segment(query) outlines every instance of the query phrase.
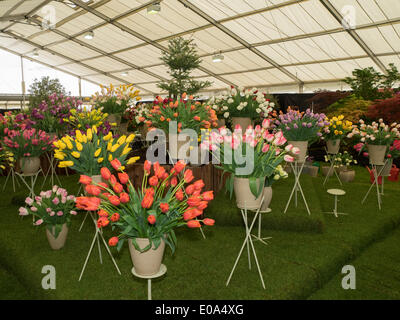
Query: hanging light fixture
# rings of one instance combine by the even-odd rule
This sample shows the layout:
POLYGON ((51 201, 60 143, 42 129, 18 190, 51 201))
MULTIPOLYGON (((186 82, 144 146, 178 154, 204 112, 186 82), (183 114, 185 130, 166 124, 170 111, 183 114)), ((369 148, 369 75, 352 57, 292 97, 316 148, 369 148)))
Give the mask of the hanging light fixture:
POLYGON ((121 76, 125 76, 124 77, 128 76, 128 72, 125 71, 121 73, 121 76))
POLYGON ((37 57, 39 56, 39 52, 38 49, 34 49, 33 54, 32 52, 32 56, 37 57))
POLYGON ((94 38, 94 32, 92 31, 88 31, 90 32, 87 32, 84 36, 85 39, 90 40, 94 38))
POLYGON ((161 7, 160 3, 154 3, 147 7, 147 13, 150 14, 156 14, 160 12, 161 11, 161 7))
POLYGON ((224 57, 221 52, 217 54, 216 54, 212 57, 212 61, 215 63, 222 62, 222 61, 224 58, 224 57))

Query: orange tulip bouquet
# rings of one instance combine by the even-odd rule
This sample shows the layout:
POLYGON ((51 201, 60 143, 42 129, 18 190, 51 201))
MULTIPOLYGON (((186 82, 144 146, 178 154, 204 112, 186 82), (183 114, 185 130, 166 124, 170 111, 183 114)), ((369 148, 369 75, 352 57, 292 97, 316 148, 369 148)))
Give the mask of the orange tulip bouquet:
POLYGON ((89 197, 77 197, 77 208, 89 211, 97 211, 99 217, 97 222, 99 229, 110 224, 114 228, 119 230, 119 235, 109 239, 109 246, 116 246, 119 251, 125 240, 129 238, 130 248, 133 244, 135 249, 142 253, 151 249, 156 250, 161 244, 163 248, 166 244, 175 252, 176 240, 174 228, 185 225, 191 228, 200 228, 202 223, 210 226, 214 224, 214 220, 208 218, 198 219, 213 198, 213 191, 202 191, 205 185, 201 179, 193 182, 194 176, 190 169, 185 169, 185 163, 181 161, 177 162, 169 172, 157 162, 152 165, 147 159, 144 164, 144 176, 141 187, 136 190, 118 160, 114 159, 111 163, 118 173, 116 178, 105 166, 100 170, 104 182, 94 183, 89 176, 81 176, 80 182, 85 185, 85 189, 89 197), (139 240, 147 240, 146 246, 140 247, 139 240))

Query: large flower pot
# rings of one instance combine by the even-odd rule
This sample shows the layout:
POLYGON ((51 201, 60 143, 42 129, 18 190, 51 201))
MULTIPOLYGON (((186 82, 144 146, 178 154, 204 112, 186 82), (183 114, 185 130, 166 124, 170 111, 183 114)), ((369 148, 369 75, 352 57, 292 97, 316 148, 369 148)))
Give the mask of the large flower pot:
POLYGON ((261 211, 263 212, 268 211, 270 204, 272 199, 273 191, 271 186, 267 187, 264 187, 263 193, 264 199, 261 208, 260 212, 261 211))
MULTIPOLYGON (((237 207, 241 209, 256 210, 261 206, 261 202, 263 194, 262 191, 258 198, 253 195, 250 189, 249 182, 249 178, 244 178, 234 177, 234 189, 237 207)), ((260 184, 264 183, 264 179, 257 179, 257 186, 260 187, 260 184)))
POLYGON ((54 250, 58 250, 64 247, 67 238, 68 232, 68 228, 66 224, 63 224, 62 228, 57 237, 56 239, 55 234, 55 226, 52 227, 52 231, 50 232, 46 227, 46 232, 47 238, 51 248, 54 250))
POLYGON ((238 126, 238 123, 244 132, 246 130, 248 126, 252 124, 252 120, 251 118, 243 117, 232 117, 232 130, 234 130, 237 124, 238 126))
POLYGON ((385 165, 383 166, 377 166, 377 172, 380 173, 380 176, 390 176, 390 174, 392 167, 393 163, 393 159, 388 159, 385 165))
POLYGON ((384 165, 384 160, 387 148, 387 146, 385 145, 372 145, 368 144, 367 147, 368 148, 369 160, 370 164, 375 165, 384 165))
POLYGON ((299 154, 295 156, 295 158, 298 162, 302 163, 305 159, 307 154, 308 145, 308 141, 288 141, 288 144, 294 145, 292 146, 295 147, 299 148, 300 152, 299 154))
POLYGON ((169 151, 170 157, 174 160, 186 160, 189 158, 190 154, 190 150, 189 145, 186 149, 182 147, 190 141, 190 137, 188 135, 184 141, 182 141, 178 140, 178 134, 170 134, 169 137, 168 141, 169 147, 169 151))
POLYGON ((330 171, 330 166, 323 166, 321 167, 321 171, 323 175, 324 176, 328 176, 326 175, 332 176, 334 172, 335 168, 332 168, 330 171))
POLYGON ((23 157, 19 159, 19 165, 23 174, 33 174, 37 173, 40 167, 40 157, 23 157))
POLYGON ((121 115, 117 114, 110 114, 106 119, 110 124, 113 123, 114 123, 117 125, 113 128, 118 128, 120 126, 121 120, 121 115))
MULTIPOLYGON (((155 274, 159 272, 161 265, 165 248, 165 243, 162 239, 158 248, 154 251, 154 245, 148 250, 144 252, 137 251, 134 246, 131 239, 128 240, 131 259, 136 273, 143 276, 150 276, 155 274)), ((149 238, 136 238, 136 241, 140 249, 143 249, 149 245, 149 238)))
POLYGON ((328 154, 337 154, 339 152, 340 144, 340 139, 330 139, 326 141, 327 151, 328 154))
POLYGON ((317 177, 318 175, 319 167, 317 166, 312 166, 312 165, 308 167, 308 174, 313 177, 317 177))
POLYGON ((354 181, 355 175, 355 171, 353 170, 347 170, 343 171, 340 171, 339 173, 339 177, 342 182, 350 182, 354 181))
POLYGON ((218 119, 218 128, 220 128, 226 125, 226 123, 225 119, 218 119))

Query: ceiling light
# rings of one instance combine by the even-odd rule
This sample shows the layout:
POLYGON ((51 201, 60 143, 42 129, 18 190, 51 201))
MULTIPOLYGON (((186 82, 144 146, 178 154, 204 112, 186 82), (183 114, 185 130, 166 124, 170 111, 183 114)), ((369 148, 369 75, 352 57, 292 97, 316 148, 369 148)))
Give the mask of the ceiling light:
POLYGON ((156 14, 160 12, 161 11, 161 7, 160 3, 155 3, 147 7, 147 13, 150 14, 156 14))
POLYGON ((125 71, 121 73, 121 76, 128 76, 128 72, 125 71))
POLYGON ((39 52, 38 49, 34 49, 33 54, 32 52, 32 56, 36 56, 35 57, 39 56, 39 52))
POLYGON ((90 40, 94 38, 94 32, 92 31, 88 31, 90 32, 87 32, 84 36, 85 39, 90 40))
POLYGON ((225 58, 224 57, 221 53, 217 54, 216 54, 212 57, 212 61, 216 63, 221 62, 223 62, 221 61, 225 58))

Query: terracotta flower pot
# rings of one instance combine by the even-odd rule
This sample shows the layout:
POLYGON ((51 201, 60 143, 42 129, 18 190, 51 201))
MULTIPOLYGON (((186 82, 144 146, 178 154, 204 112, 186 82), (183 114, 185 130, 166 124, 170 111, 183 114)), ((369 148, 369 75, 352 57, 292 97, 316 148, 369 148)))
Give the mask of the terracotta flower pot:
POLYGON ((308 145, 308 141, 288 141, 288 144, 292 144, 295 147, 299 148, 300 152, 299 154, 295 156, 295 158, 298 162, 302 163, 305 159, 307 154, 308 145))
POLYGON ((340 144, 340 139, 330 139, 326 141, 327 151, 330 154, 337 154, 339 152, 340 144))
POLYGON ((252 124, 252 120, 251 118, 243 117, 232 117, 232 129, 233 131, 238 123, 244 132, 246 130, 248 126, 252 124))
POLYGON ((353 170, 347 170, 343 171, 340 171, 339 173, 339 177, 342 182, 350 182, 354 181, 355 175, 355 171, 353 170))
POLYGON ((384 165, 384 160, 387 147, 386 145, 371 145, 369 144, 367 145, 369 157, 369 163, 375 165, 384 165))
MULTIPOLYGON (((255 210, 260 207, 263 194, 262 192, 257 198, 253 195, 250 189, 249 182, 249 178, 244 178, 234 177, 234 190, 236 199, 237 207, 241 209, 255 210)), ((260 184, 264 183, 264 179, 257 179, 257 186, 260 186, 260 184)))
MULTIPOLYGON (((154 245, 148 250, 144 252, 137 251, 134 246, 131 239, 129 239, 129 249, 133 265, 137 274, 145 276, 150 276, 156 274, 160 269, 162 261, 165 248, 165 242, 162 240, 158 248, 154 251, 154 245)), ((149 245, 149 238, 136 238, 136 241, 140 249, 142 249, 149 245)))
POLYGON ((62 228, 57 237, 56 239, 55 234, 55 226, 52 227, 52 231, 50 232, 47 228, 46 231, 47 239, 48 239, 50 246, 53 250, 58 250, 64 247, 67 238, 68 232, 68 228, 66 224, 63 224, 62 228))
POLYGON ((272 199, 273 193, 272 187, 270 186, 268 187, 264 187, 263 193, 264 199, 261 207, 261 211, 266 211, 268 210, 272 199))
POLYGON ((21 169, 22 173, 27 174, 33 174, 37 173, 40 167, 40 157, 21 157, 23 158, 19 159, 19 165, 21 169))
POLYGON ((392 168, 393 163, 393 159, 388 159, 388 160, 384 166, 377 166, 377 171, 378 173, 381 172, 380 176, 390 176, 390 172, 392 168))

